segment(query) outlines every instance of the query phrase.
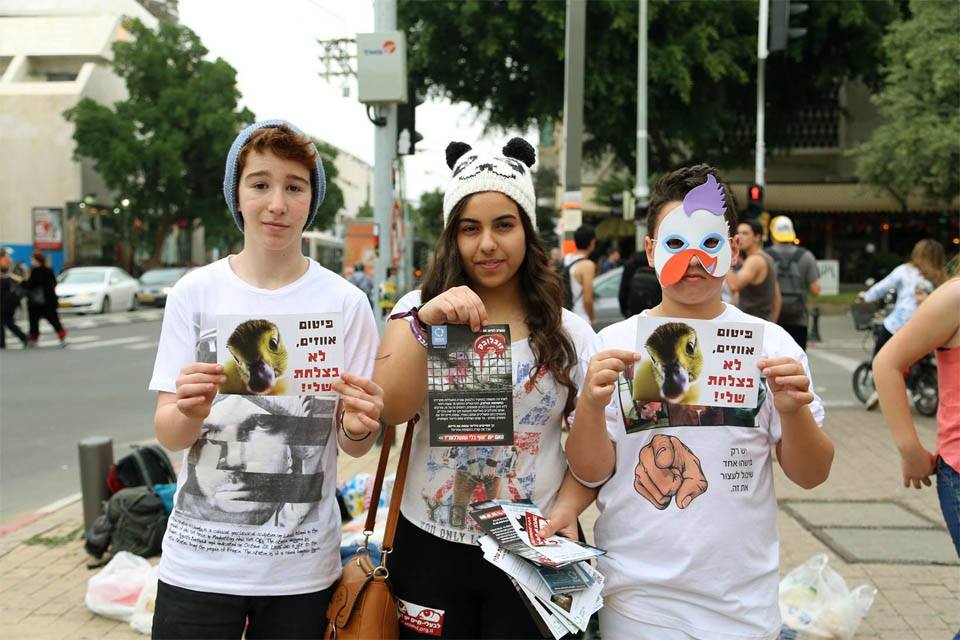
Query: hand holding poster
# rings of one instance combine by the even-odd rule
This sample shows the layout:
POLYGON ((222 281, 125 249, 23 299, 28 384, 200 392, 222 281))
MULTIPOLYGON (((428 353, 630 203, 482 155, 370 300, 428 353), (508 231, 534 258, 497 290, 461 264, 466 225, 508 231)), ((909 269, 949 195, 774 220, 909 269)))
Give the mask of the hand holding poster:
POLYGON ((218 390, 222 394, 266 395, 283 396, 333 395, 332 383, 340 378, 343 372, 342 315, 338 313, 324 314, 285 315, 250 318, 246 316, 223 315, 217 317, 218 363, 223 365, 227 381, 218 390))
POLYGON ((513 443, 512 366, 511 362, 509 325, 487 325, 475 334, 466 325, 438 325, 431 328, 427 358, 428 378, 428 400, 430 416, 430 446, 451 446, 509 445, 513 443))

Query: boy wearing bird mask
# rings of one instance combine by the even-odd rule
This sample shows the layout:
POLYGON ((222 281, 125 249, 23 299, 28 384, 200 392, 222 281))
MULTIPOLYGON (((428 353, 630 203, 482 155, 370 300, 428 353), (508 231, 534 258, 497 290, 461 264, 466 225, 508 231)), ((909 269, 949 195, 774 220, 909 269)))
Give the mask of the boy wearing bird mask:
POLYGON ((644 316, 764 324, 760 370, 766 381, 757 412, 746 411, 751 420, 692 423, 672 419, 641 430, 626 430, 619 394, 614 394, 626 369, 641 358, 636 352, 638 324, 636 316, 600 331, 601 349, 591 360, 566 449, 571 472, 583 483, 582 502, 553 515, 552 527, 560 527, 588 503, 596 490, 600 516, 596 525, 596 545, 609 550, 597 566, 606 578, 600 621, 604 639, 775 638, 779 632, 777 506, 773 488, 771 444, 787 477, 808 489, 826 480, 833 460, 833 444, 821 430, 824 408, 812 390, 806 355, 781 327, 746 314, 721 300, 721 287, 739 252, 734 199, 714 169, 704 164, 677 170, 658 180, 651 197, 645 248, 649 263, 655 265, 664 299, 644 316), (735 465, 752 470, 751 480, 735 490, 721 479, 736 449, 735 465))

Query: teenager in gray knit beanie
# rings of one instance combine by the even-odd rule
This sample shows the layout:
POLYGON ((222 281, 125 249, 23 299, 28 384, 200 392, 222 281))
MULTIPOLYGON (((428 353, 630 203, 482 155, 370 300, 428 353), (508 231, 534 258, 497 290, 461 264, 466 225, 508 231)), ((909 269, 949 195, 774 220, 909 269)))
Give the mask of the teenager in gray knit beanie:
POLYGON ((240 178, 239 163, 241 152, 256 132, 261 129, 277 127, 285 127, 308 142, 315 159, 315 164, 311 170, 311 193, 310 212, 303 230, 308 229, 313 223, 320 205, 324 199, 326 188, 325 175, 320 155, 313 141, 299 129, 287 121, 275 119, 256 122, 239 133, 230 147, 226 162, 223 189, 225 200, 237 226, 242 232, 244 228, 243 218, 239 210, 238 195, 237 189, 240 178))

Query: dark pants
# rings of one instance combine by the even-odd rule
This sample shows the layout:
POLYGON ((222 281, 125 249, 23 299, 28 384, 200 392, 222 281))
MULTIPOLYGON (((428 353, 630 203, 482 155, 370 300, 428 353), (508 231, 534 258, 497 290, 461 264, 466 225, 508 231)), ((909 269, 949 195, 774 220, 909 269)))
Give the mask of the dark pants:
MULTIPOLYGON (((506 574, 485 559, 479 546, 446 541, 419 528, 401 515, 397 526, 394 552, 390 555, 387 565, 395 594, 401 600, 442 613, 442 627, 438 637, 446 638, 538 639, 542 636, 520 596, 506 574)), ((418 638, 431 639, 437 636, 417 632, 400 624, 400 638, 418 638)))
POLYGON ((882 348, 893 336, 885 327, 882 327, 880 333, 877 337, 875 344, 873 355, 876 356, 882 348))
POLYGON ((40 319, 46 319, 54 329, 61 340, 65 339, 66 333, 60 321, 56 307, 42 307, 28 306, 29 324, 29 340, 35 343, 39 337, 39 325, 40 319))
POLYGON ((807 325, 781 324, 780 325, 794 340, 805 352, 807 343, 808 328, 807 325))
POLYGON ((15 308, 7 309, 5 308, 0 311, 0 318, 2 318, 2 327, 0 327, 0 349, 5 348, 6 344, 5 334, 7 329, 11 331, 18 339, 25 343, 27 342, 27 336, 17 325, 14 319, 15 308))
POLYGON ((152 639, 237 639, 258 640, 270 638, 283 639, 322 638, 326 623, 326 611, 334 587, 312 593, 282 596, 240 596, 194 591, 173 586, 159 581, 152 630, 152 639))

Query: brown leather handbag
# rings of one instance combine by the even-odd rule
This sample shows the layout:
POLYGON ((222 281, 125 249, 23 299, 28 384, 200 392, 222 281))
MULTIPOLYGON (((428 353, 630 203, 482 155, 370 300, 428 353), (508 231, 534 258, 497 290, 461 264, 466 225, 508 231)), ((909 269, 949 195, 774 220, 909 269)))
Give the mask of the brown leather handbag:
POLYGON ((368 551, 369 538, 374 529, 379 499, 395 429, 392 425, 385 428, 378 466, 364 530, 364 544, 344 566, 340 580, 332 596, 327 612, 328 620, 324 640, 396 640, 399 634, 398 610, 396 598, 393 594, 386 562, 393 549, 393 542, 397 524, 414 428, 420 416, 416 416, 407 423, 391 498, 379 565, 374 567, 368 551))

